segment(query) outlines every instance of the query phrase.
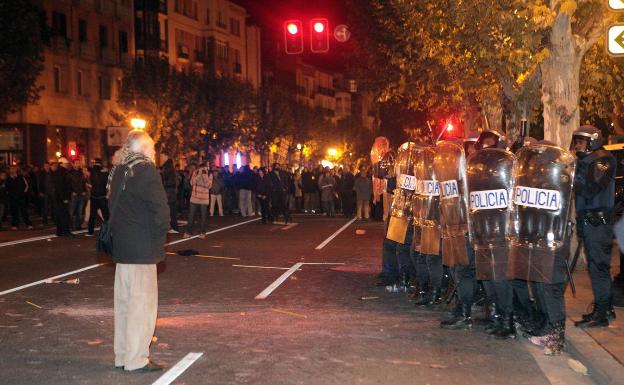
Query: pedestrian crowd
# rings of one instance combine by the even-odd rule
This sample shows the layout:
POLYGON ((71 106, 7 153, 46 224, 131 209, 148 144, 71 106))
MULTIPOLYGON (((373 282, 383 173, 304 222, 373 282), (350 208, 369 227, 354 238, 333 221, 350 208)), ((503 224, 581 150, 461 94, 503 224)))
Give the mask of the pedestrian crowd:
POLYGON ((97 216, 106 221, 108 214, 106 195, 106 185, 108 170, 103 167, 100 159, 95 159, 89 167, 85 167, 78 159, 71 162, 62 156, 58 161, 45 163, 43 167, 33 166, 20 167, 16 165, 0 168, 0 230, 8 223, 13 231, 23 226, 27 229, 33 229, 32 217, 36 216, 41 218, 41 226, 56 223, 58 236, 71 236, 72 231, 82 230, 86 224, 88 235, 93 235, 97 216))

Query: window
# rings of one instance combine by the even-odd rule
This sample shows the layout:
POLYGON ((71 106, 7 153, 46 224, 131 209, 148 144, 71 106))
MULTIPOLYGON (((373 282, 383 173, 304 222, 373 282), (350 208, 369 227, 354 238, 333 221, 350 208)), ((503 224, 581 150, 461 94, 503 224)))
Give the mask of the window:
POLYGON ((87 24, 85 20, 83 19, 79 19, 78 22, 79 42, 82 43, 86 43, 87 41, 87 24))
POLYGON ((105 100, 110 100, 111 96, 111 87, 110 80, 107 76, 101 75, 99 75, 98 78, 99 89, 99 93, 100 99, 105 100))
POLYGON ((123 82, 122 78, 117 78, 117 92, 118 98, 121 98, 121 96, 123 88, 123 82))
POLYGON ((128 53, 128 36, 127 32, 123 31, 119 31, 119 43, 120 51, 123 55, 128 53))
POLYGON ((55 66, 53 67, 54 87, 54 91, 57 93, 61 93, 62 88, 61 85, 61 80, 62 82, 61 75, 61 70, 60 66, 55 66))
POLYGON ((208 25, 210 25, 210 10, 208 7, 206 10, 206 18, 205 23, 208 25))
POLYGON ((240 21, 236 19, 232 18, 230 20, 230 28, 231 34, 236 36, 240 36, 240 21))
POLYGON ((174 7, 175 12, 179 13, 185 16, 198 20, 198 5, 197 1, 189 0, 176 0, 174 7))
POLYGON ((239 74, 243 73, 242 72, 241 57, 240 51, 235 49, 233 50, 234 62, 234 73, 239 74))
POLYGON ((67 37, 67 21, 65 13, 56 12, 52 12, 52 34, 56 36, 67 37))
POLYGON ((78 69, 76 78, 77 94, 79 96, 84 96, 83 81, 83 73, 80 69, 79 71, 78 69))
POLYGON ((222 11, 218 11, 217 18, 217 26, 223 28, 227 28, 227 25, 226 25, 224 20, 222 11))
POLYGON ((104 26, 100 25, 99 30, 99 40, 100 48, 103 48, 108 47, 108 30, 106 26, 104 26))
POLYGON ((218 40, 216 42, 216 54, 217 58, 226 61, 228 60, 228 44, 222 41, 218 40))

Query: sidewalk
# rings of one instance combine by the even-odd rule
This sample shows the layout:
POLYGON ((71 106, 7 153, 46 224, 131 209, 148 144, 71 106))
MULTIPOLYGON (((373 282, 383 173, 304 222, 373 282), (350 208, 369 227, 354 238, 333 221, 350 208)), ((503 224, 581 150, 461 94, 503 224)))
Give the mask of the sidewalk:
MULTIPOLYGON (((566 293, 566 307, 568 318, 566 329, 566 334, 569 352, 576 356, 587 365, 592 375, 599 384, 624 384, 624 308, 616 308, 617 319, 607 328, 601 328, 588 330, 574 327, 573 320, 579 320, 582 314, 588 312, 588 306, 592 303, 593 297, 589 273, 584 267, 582 270, 578 269, 574 274, 574 278, 577 294, 574 298, 569 287, 566 293)), ((616 275, 619 271, 619 249, 614 244, 612 267, 612 274, 616 275)))

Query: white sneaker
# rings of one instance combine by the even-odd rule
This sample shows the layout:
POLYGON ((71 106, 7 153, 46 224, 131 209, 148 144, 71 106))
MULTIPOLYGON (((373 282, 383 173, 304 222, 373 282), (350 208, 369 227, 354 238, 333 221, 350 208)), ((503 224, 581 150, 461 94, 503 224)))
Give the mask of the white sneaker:
POLYGON ((183 236, 184 239, 187 239, 191 237, 191 235, 187 233, 184 233, 183 236))
POLYGON ((200 239, 204 239, 206 238, 206 234, 204 233, 200 233, 198 237, 200 239))
POLYGON ((179 234, 179 231, 172 229, 171 229, 167 232, 170 234, 179 234))

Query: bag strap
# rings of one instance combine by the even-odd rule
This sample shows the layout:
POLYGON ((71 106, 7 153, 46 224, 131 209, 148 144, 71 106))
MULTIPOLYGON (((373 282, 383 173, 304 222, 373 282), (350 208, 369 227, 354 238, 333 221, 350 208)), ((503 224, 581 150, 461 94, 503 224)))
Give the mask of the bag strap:
MULTIPOLYGON (((120 190, 115 197, 112 203, 110 210, 110 215, 109 220, 111 223, 115 212, 115 208, 117 207, 120 197, 125 188, 129 172, 132 176, 134 166, 143 162, 142 160, 138 160, 133 162, 128 163, 127 167, 124 173, 122 182, 120 186, 120 190)), ((110 179, 109 180, 112 186, 112 180, 114 176, 114 172, 119 168, 115 166, 111 171, 110 179)))

